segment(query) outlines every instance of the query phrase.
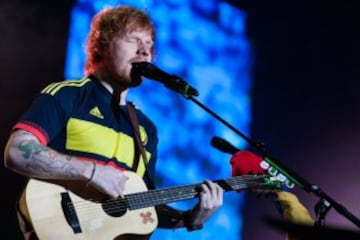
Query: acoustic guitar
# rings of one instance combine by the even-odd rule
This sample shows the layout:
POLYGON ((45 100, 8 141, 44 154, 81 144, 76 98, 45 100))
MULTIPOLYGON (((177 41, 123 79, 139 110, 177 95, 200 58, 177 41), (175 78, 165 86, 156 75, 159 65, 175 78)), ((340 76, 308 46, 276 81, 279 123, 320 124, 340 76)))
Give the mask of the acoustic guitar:
MULTIPOLYGON (((25 203, 28 213, 30 221, 39 239, 51 240, 67 239, 84 239, 88 240, 95 239, 148 239, 152 232, 156 229, 158 222, 155 206, 194 198, 198 197, 201 187, 201 183, 197 184, 152 190, 148 190, 142 179, 135 173, 126 170, 125 173, 129 178, 126 184, 124 195, 121 197, 113 199, 107 198, 90 188, 84 186, 84 184, 75 184, 75 181, 51 182, 35 179, 30 179, 26 186, 24 194, 25 203)), ((238 190, 247 188, 266 189, 279 187, 279 183, 272 180, 269 176, 259 175, 246 175, 244 176, 238 176, 227 179, 215 181, 226 191, 238 190)))

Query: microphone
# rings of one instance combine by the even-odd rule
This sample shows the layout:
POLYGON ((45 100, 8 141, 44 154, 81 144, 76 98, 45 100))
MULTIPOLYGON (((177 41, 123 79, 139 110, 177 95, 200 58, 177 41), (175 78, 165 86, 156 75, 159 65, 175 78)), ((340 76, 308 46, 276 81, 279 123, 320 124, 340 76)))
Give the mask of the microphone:
POLYGON ((179 77, 175 75, 171 75, 163 71, 157 67, 155 65, 148 62, 133 62, 132 65, 131 74, 138 74, 142 76, 159 82, 162 83, 168 88, 183 95, 187 98, 191 96, 197 96, 199 95, 198 91, 188 84, 186 81, 179 77))
POLYGON ((223 152, 231 154, 235 154, 237 152, 241 150, 237 148, 227 141, 224 139, 216 136, 211 139, 211 145, 217 149, 223 152))

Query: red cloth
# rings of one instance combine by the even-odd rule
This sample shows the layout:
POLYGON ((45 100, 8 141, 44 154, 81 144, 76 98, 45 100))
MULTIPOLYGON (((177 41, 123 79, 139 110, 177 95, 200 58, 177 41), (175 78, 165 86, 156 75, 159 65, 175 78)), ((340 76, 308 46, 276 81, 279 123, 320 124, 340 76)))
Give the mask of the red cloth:
POLYGON ((259 156, 249 151, 238 151, 232 156, 230 160, 230 164, 232 165, 232 176, 238 176, 252 174, 262 174, 264 173, 264 169, 260 166, 261 161, 262 163, 262 158, 259 156))

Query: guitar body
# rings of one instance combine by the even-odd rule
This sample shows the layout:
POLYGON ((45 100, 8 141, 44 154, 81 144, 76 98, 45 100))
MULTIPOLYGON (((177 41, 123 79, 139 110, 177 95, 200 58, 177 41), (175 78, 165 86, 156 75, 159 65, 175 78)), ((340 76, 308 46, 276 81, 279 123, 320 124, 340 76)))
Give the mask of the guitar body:
MULTIPOLYGON (((78 181, 46 181, 30 179, 20 200, 19 208, 28 221, 32 223, 33 228, 39 239, 52 240, 64 239, 103 240, 114 239, 118 240, 143 239, 148 239, 150 235, 157 227, 158 221, 154 206, 198 197, 201 183, 189 185, 160 189, 148 190, 142 179, 136 174, 126 170, 124 174, 128 176, 123 197, 112 199, 106 197, 98 191, 78 181)), ((225 191, 230 191, 248 188, 269 189, 278 188, 278 182, 273 182, 268 176, 244 175, 216 181, 225 191)))
MULTIPOLYGON (((75 181, 73 186, 70 180, 63 184, 52 183, 34 179, 30 179, 25 190, 25 197, 26 205, 32 225, 39 239, 53 240, 64 239, 84 239, 89 240, 94 239, 117 239, 121 240, 134 239, 148 239, 151 233, 156 229, 158 222, 156 212, 154 207, 150 207, 134 210, 125 209, 121 216, 108 214, 104 209, 102 203, 96 202, 104 199, 104 196, 99 194, 95 195, 90 194, 90 189, 86 188, 84 184, 76 186, 75 181), (70 216, 75 215, 79 226, 77 230, 70 225, 63 208, 64 197, 65 195, 73 206, 70 216)), ((146 186, 141 178, 133 172, 126 171, 125 173, 129 178, 126 185, 124 194, 147 191, 146 186)), ((118 206, 114 205, 115 209, 118 206)))

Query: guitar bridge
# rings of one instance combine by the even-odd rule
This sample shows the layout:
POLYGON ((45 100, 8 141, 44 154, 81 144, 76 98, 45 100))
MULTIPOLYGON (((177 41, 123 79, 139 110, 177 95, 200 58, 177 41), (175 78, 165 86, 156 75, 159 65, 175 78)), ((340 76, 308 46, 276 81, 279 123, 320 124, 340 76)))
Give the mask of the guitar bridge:
POLYGON ((61 195, 61 204, 64 215, 66 220, 72 229, 75 234, 77 233, 81 233, 82 232, 77 214, 76 213, 73 203, 70 197, 68 192, 62 192, 61 195))

